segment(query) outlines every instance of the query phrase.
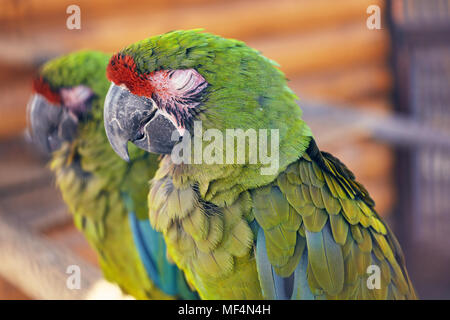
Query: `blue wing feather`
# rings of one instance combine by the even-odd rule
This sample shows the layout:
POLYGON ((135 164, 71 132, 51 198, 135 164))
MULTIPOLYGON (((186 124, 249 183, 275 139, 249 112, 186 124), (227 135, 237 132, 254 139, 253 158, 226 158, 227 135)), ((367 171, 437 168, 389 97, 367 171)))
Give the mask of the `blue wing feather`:
POLYGON ((198 299, 198 295, 190 289, 185 280, 183 272, 174 264, 168 261, 166 254, 166 247, 163 235, 152 228, 148 219, 139 219, 132 209, 132 202, 131 198, 124 194, 125 203, 128 210, 129 221, 133 236, 134 242, 138 251, 141 260, 146 270, 149 277, 158 288, 168 295, 175 296, 184 299, 198 299))
POLYGON ((279 276, 273 268, 268 258, 265 238, 264 231, 260 226, 259 228, 257 237, 256 250, 256 261, 257 265, 258 275, 263 293, 264 299, 275 300, 287 300, 285 278, 279 276))

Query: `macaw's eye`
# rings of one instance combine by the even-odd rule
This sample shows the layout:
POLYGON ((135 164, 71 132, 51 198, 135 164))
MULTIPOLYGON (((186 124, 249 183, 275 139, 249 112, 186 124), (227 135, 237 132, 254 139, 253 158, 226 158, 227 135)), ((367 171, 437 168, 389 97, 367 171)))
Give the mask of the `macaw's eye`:
POLYGON ((203 94, 208 85, 208 83, 203 76, 194 69, 183 69, 179 70, 163 70, 151 73, 148 78, 154 90, 152 96, 159 108, 164 110, 173 116, 178 126, 184 128, 192 118, 199 111, 195 109, 202 103, 203 94))
POLYGON ((180 96, 191 96, 197 92, 201 91, 206 83, 205 79, 197 72, 193 69, 188 69, 186 70, 180 70, 170 71, 169 74, 174 86, 176 87, 176 90, 180 96))
POLYGON ((194 69, 182 69, 180 70, 163 70, 151 73, 148 77, 154 89, 153 95, 161 102, 166 103, 173 101, 183 104, 184 107, 189 108, 195 107, 200 102, 196 100, 196 96, 204 90, 208 84, 202 75, 201 75, 194 69))
POLYGON ((60 93, 63 106, 69 110, 74 116, 79 117, 89 111, 91 106, 92 98, 95 96, 93 91, 88 87, 83 85, 79 85, 74 87, 68 88, 64 88, 60 89, 60 93))

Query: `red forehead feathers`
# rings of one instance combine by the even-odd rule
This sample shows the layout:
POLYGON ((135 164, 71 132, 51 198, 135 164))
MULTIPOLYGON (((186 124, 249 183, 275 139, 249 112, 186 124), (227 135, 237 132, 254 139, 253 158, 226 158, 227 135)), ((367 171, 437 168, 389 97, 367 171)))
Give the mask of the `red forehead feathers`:
POLYGON ((134 60, 131 56, 119 54, 115 54, 110 60, 110 62, 107 67, 106 74, 108 79, 118 85, 124 84, 132 93, 140 96, 144 96, 151 97, 154 91, 152 84, 148 80, 148 75, 143 74, 139 74, 136 69, 136 65, 134 60))
POLYGON ((40 94, 46 98, 50 103, 57 104, 59 105, 61 102, 61 97, 58 91, 51 88, 48 82, 44 80, 45 79, 41 76, 34 78, 32 85, 32 90, 36 93, 40 94))

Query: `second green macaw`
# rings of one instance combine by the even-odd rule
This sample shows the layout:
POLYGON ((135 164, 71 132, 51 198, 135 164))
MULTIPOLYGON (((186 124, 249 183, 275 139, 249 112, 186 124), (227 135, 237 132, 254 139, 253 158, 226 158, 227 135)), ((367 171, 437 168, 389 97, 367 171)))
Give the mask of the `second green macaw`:
MULTIPOLYGON (((373 200, 347 167, 330 154, 319 150, 309 128, 302 119, 302 112, 284 76, 275 63, 241 42, 193 30, 171 32, 132 44, 112 57, 106 72, 112 83, 105 101, 105 127, 112 147, 123 159, 128 159, 127 141, 147 151, 164 155, 153 180, 148 198, 150 220, 153 227, 164 233, 170 255, 204 299, 415 299, 416 295, 407 272, 401 248, 392 232, 375 211, 373 200), (279 142, 270 148, 278 156, 276 169, 271 172, 260 170, 267 167, 266 161, 251 162, 249 154, 242 163, 236 160, 240 152, 236 144, 212 143, 213 139, 227 136, 229 128, 251 136, 251 129, 258 133, 269 132, 274 140, 278 131, 279 142), (209 159, 197 158, 199 151, 210 155, 209 159), (179 137, 190 148, 179 149, 179 137), (201 124, 202 130, 196 133, 196 122, 201 124), (230 150, 232 156, 225 161, 230 150)), ((245 151, 254 146, 245 138, 245 151)))
POLYGON ((157 155, 152 155, 135 148, 131 152, 131 162, 125 163, 110 148, 103 126, 103 103, 109 84, 104 73, 110 56, 100 52, 90 51, 80 51, 51 60, 42 67, 33 84, 33 94, 29 106, 29 117, 31 126, 33 141, 45 151, 51 154, 51 168, 56 176, 56 182, 62 193, 63 198, 73 215, 76 226, 82 231, 89 243, 97 252, 100 265, 106 279, 119 285, 122 290, 138 299, 168 299, 177 298, 192 299, 197 297, 187 285, 183 274, 175 265, 167 260, 165 243, 162 235, 151 228, 147 214, 148 209, 146 198, 148 191, 148 181, 154 174, 158 165, 157 155))

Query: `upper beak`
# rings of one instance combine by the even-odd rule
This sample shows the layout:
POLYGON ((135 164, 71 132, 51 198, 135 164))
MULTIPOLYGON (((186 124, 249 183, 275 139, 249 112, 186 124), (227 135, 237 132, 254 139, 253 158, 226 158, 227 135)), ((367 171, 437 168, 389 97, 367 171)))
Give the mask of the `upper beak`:
POLYGON ((69 113, 59 106, 49 104, 45 98, 38 94, 34 94, 30 99, 28 106, 29 121, 31 128, 31 136, 34 143, 43 151, 47 153, 53 152, 59 148, 63 141, 71 140, 75 136, 77 125, 77 120, 72 117, 69 113))
POLYGON ((169 118, 157 108, 156 104, 152 99, 135 95, 125 88, 112 83, 105 99, 104 112, 104 121, 106 133, 112 147, 117 154, 124 160, 129 161, 127 145, 128 141, 130 141, 140 148, 150 152, 166 154, 170 152, 176 142, 171 139, 173 131, 177 129, 169 118))

